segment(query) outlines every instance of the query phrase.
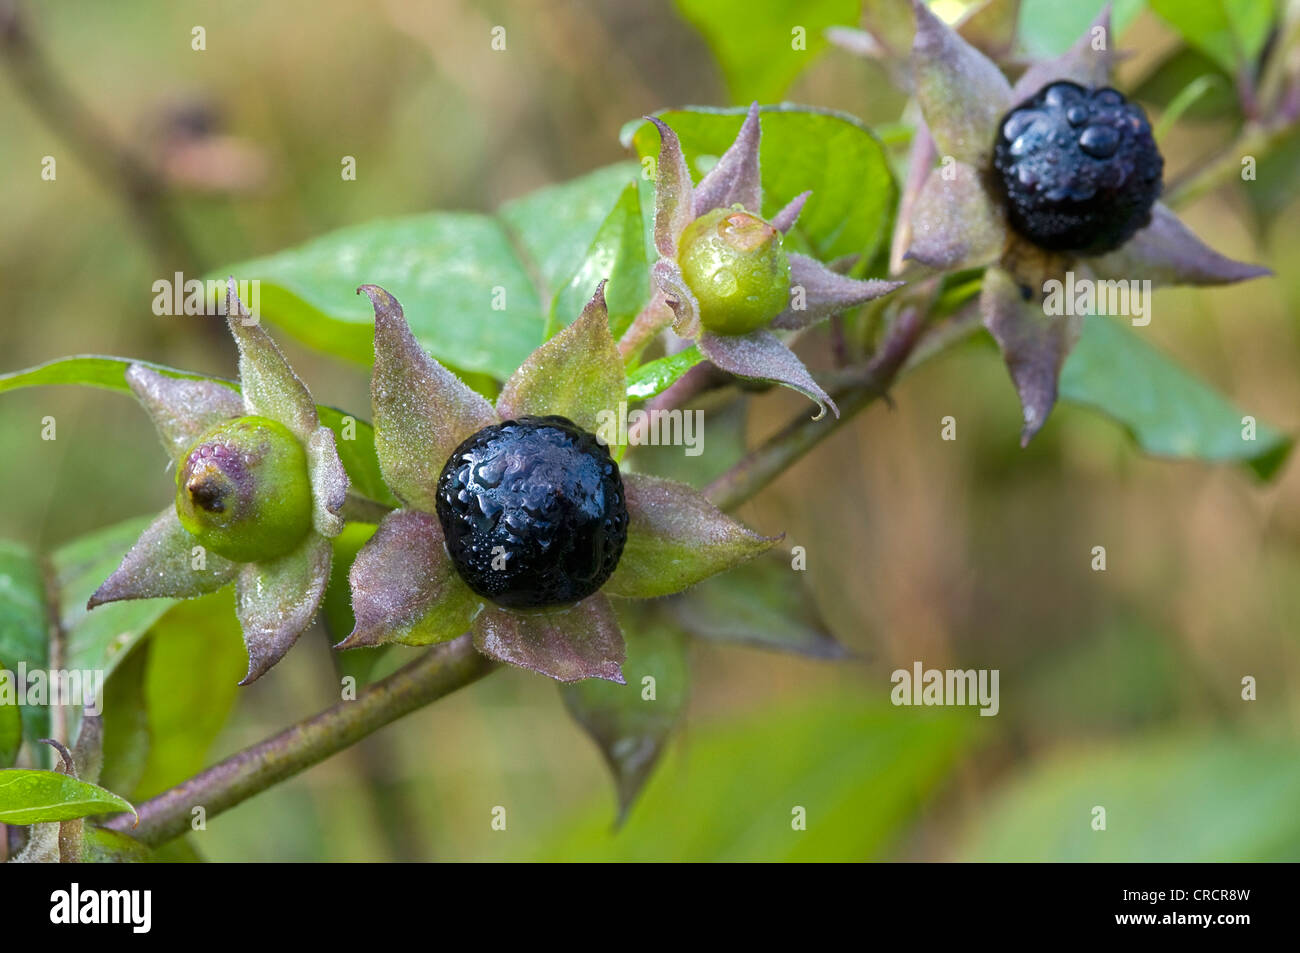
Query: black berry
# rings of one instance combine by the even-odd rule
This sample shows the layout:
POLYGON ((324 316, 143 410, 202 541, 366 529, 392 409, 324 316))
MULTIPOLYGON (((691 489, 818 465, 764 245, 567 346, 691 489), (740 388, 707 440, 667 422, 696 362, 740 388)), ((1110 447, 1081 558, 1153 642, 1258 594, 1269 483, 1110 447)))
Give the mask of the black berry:
POLYGON ((1001 120, 993 155, 994 181, 1004 195, 1009 222, 1017 232, 1043 249, 1098 254, 1117 248, 1150 222, 1151 208, 1161 191, 1163 162, 1144 111, 1112 88, 1088 89, 1068 81, 1053 82, 1013 109, 1001 120))
POLYGON ((606 447, 591 434, 561 416, 525 417, 481 429, 461 444, 446 463, 438 481, 436 508, 451 559, 461 577, 474 592, 508 608, 534 608, 570 604, 595 593, 615 570, 626 542, 628 519, 621 476, 606 447))

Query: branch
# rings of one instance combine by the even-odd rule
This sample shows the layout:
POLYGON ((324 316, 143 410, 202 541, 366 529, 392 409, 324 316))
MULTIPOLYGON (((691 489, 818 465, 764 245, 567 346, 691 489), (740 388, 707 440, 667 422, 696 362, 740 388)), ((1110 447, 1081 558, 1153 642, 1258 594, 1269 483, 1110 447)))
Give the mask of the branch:
POLYGON ((1229 148, 1210 161, 1200 165, 1186 177, 1172 184, 1163 201, 1172 206, 1185 205, 1232 181, 1241 181, 1242 159, 1248 155, 1262 161, 1295 127, 1295 119, 1285 119, 1266 125, 1249 125, 1229 148))
POLYGON ((885 394, 915 346, 924 324, 921 312, 915 308, 907 308, 900 312, 889 335, 871 362, 840 376, 841 384, 831 393, 840 409, 840 417, 830 420, 815 420, 805 415, 793 421, 762 445, 748 454, 706 488, 703 493, 722 509, 732 509, 749 499, 766 486, 788 467, 849 421, 860 411, 885 394))
POLYGON ((497 666, 476 650, 467 635, 433 649, 386 678, 363 689, 354 701, 343 701, 261 743, 240 752, 138 806, 140 824, 133 828, 129 814, 116 817, 106 825, 154 847, 183 834, 189 829, 193 808, 202 807, 209 818, 316 764, 402 716, 478 680, 497 666))
MULTIPOLYGON (((202 807, 209 818, 337 753, 402 716, 474 682, 500 666, 476 651, 467 634, 433 649, 390 676, 363 689, 354 701, 343 702, 257 745, 240 752, 138 806, 139 825, 132 829, 130 816, 117 816, 106 825, 154 847, 187 832, 194 807, 202 807)), ((786 468, 887 390, 918 340, 924 323, 918 308, 903 309, 875 359, 864 367, 841 373, 835 395, 841 407, 841 418, 830 421, 800 417, 705 489, 707 495, 722 509, 732 509, 762 489, 786 468)))

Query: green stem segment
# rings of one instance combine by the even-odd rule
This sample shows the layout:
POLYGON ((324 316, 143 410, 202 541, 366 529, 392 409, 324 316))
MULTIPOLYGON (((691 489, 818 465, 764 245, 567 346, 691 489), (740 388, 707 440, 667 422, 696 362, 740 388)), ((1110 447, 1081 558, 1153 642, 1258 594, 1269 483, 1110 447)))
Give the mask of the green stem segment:
MULTIPOLYGON (((361 690, 354 701, 344 701, 252 747, 238 753, 138 806, 139 824, 132 829, 130 816, 117 816, 106 825, 129 835, 152 847, 186 833, 195 808, 202 807, 209 818, 331 756, 399 718, 482 678, 499 665, 477 652, 467 635, 436 647, 392 675, 361 690)), ((720 508, 731 509, 753 496, 784 470, 863 409, 886 392, 918 340, 924 322, 918 309, 904 309, 875 359, 861 369, 844 372, 834 395, 842 410, 839 419, 815 421, 803 414, 709 486, 705 492, 720 508)))
POLYGON ((924 323, 919 310, 908 308, 900 313, 887 339, 873 360, 859 369, 845 373, 843 382, 832 395, 840 409, 840 416, 834 419, 817 421, 805 416, 793 421, 762 445, 747 455, 707 487, 703 493, 722 509, 733 509, 752 497, 797 460, 852 419, 857 413, 885 394, 917 342, 924 323))
POLYGON ((361 690, 354 701, 344 701, 254 746, 240 752, 139 806, 139 824, 133 828, 129 814, 115 817, 107 825, 154 847, 189 831, 194 809, 199 806, 209 818, 337 753, 397 719, 483 677, 497 665, 477 651, 467 635, 436 647, 390 676, 361 690))

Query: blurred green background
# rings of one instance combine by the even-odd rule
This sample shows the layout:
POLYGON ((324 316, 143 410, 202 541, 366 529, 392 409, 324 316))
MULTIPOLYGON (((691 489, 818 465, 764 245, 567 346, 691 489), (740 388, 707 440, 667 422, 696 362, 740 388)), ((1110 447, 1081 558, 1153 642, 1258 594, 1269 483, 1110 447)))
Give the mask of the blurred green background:
MULTIPOLYGON (((734 646, 695 645, 689 708, 661 766, 621 832, 612 831, 616 804, 600 757, 547 681, 512 669, 419 712, 288 783, 214 819, 190 841, 207 860, 626 859, 1300 859, 1300 475, 1293 460, 1266 486, 1244 469, 1145 459, 1115 424, 1065 405, 1028 450, 1018 449, 1019 406, 996 352, 978 340, 925 365, 895 388, 895 407, 874 406, 741 511, 748 524, 808 549, 807 585, 827 626, 855 657, 834 663, 734 646), (890 672, 920 659, 926 666, 1000 669, 1001 713, 890 707, 890 672), (939 440, 941 417, 957 416, 958 440, 939 440), (1258 701, 1240 699, 1242 677, 1258 679, 1258 701), (1090 829, 1093 805, 1107 807, 1107 831, 1090 829), (1107 571, 1089 569, 1095 545, 1107 547, 1107 571), (791 830, 793 807, 807 808, 807 831, 791 830), (490 828, 495 806, 507 807, 507 830, 490 828)), ((669 105, 734 103, 706 42, 670 3, 283 0, 277 4, 61 0, 23 6, 58 75, 110 130, 174 176, 176 211, 198 262, 208 269, 276 251, 346 224, 437 208, 478 210, 626 157, 617 136, 624 121, 669 105), (342 156, 357 157, 357 181, 340 180, 342 156), (490 49, 492 26, 506 26, 507 51, 490 49), (206 51, 190 49, 194 26, 206 28, 206 51)), ((125 205, 4 76, 0 79, 1 371, 72 353, 122 354, 231 377, 234 351, 219 323, 204 317, 154 317, 152 282, 167 274, 134 228, 125 205), (40 179, 44 155, 57 157, 57 181, 40 179)), ((92 391, 42 388, 0 399, 0 535, 47 551, 86 532, 160 509, 171 483, 149 421, 133 401, 92 391), (58 440, 39 439, 44 416, 57 418, 58 440)), ((1300 433, 1300 218, 1290 197, 1263 227, 1242 188, 1228 188, 1181 210, 1186 222, 1225 254, 1270 265, 1279 277, 1224 290, 1159 292, 1150 338, 1261 419, 1300 433)), ((239 694, 206 764, 338 700, 337 681, 324 633, 313 630, 273 673, 239 694)), ((896 123, 903 103, 879 67, 835 50, 816 51, 784 98, 844 110, 875 124, 896 123)), ((365 372, 280 341, 318 400, 369 415, 365 372)), ((1179 40, 1152 12, 1140 12, 1124 33, 1120 87, 1137 87, 1179 40)), ((1230 140, 1234 122, 1187 116, 1165 142, 1169 171, 1176 174, 1230 140)), ((745 427, 753 445, 804 406, 788 392, 756 395, 745 427)), ((780 3, 766 2, 753 15, 788 34, 780 3)), ((708 417, 706 445, 725 443, 733 420, 708 417)), ((830 357, 810 341, 809 363, 826 368, 830 357)))

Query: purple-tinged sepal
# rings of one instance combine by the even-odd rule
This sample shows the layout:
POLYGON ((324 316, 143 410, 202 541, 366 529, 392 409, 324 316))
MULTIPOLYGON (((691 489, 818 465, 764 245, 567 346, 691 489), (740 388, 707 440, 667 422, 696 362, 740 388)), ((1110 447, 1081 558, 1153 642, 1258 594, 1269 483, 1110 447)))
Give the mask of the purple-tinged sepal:
POLYGON ((473 623, 473 642, 479 651, 494 659, 531 670, 562 682, 571 682, 587 678, 599 678, 624 684, 621 665, 625 658, 625 647, 617 619, 607 597, 598 593, 570 607, 519 612, 489 606, 473 623))

